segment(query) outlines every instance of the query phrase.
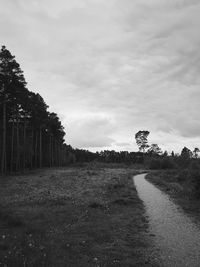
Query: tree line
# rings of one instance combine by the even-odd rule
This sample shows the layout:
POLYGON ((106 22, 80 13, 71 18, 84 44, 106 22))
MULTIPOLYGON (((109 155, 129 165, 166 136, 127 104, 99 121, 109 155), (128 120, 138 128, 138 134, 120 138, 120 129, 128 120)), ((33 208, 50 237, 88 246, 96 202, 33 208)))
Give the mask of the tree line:
POLYGON ((135 163, 141 161, 141 152, 131 152, 123 151, 119 152, 106 150, 94 153, 90 151, 82 149, 75 149, 68 145, 64 141, 65 131, 56 113, 48 111, 48 106, 40 94, 32 92, 27 88, 27 84, 24 76, 19 64, 9 50, 3 45, 0 51, 0 169, 1 175, 8 173, 13 173, 22 172, 28 169, 46 167, 65 166, 69 164, 95 161, 95 160, 107 163, 135 163))
MULTIPOLYGON (((157 144, 148 145, 148 137, 150 132, 145 130, 139 131, 135 134, 135 139, 139 149, 138 152, 119 151, 121 152, 105 150, 97 153, 82 149, 75 149, 68 145, 64 141, 65 131, 57 114, 53 112, 48 112, 48 106, 40 94, 28 90, 24 76, 19 64, 15 58, 5 46, 2 46, 0 53, 0 167, 1 174, 23 171, 29 169, 45 167, 64 166, 71 163, 78 163, 83 162, 98 161, 106 163, 125 163, 129 164, 140 163, 144 163, 145 159, 158 157, 163 158, 180 158, 172 152, 169 156, 166 150, 164 153, 157 144)), ((182 150, 180 157, 185 159, 192 158, 197 158, 200 151, 197 147, 192 151, 185 147, 182 150)))
MULTIPOLYGON (((140 151, 147 154, 154 155, 163 155, 167 156, 168 154, 168 152, 167 151, 163 152, 162 151, 158 144, 153 144, 149 145, 148 141, 148 137, 150 133, 149 131, 145 130, 139 130, 135 135, 136 144, 138 145, 139 151, 140 151)), ((198 158, 198 157, 200 150, 198 147, 195 147, 193 151, 186 147, 183 147, 182 151, 181 149, 181 153, 180 156, 186 158, 198 158)), ((171 156, 175 156, 174 152, 172 150, 171 155, 171 156)), ((180 155, 176 154, 177 157, 180 155)))
POLYGON ((23 171, 28 168, 36 168, 46 166, 62 166, 66 164, 69 159, 69 151, 68 147, 64 142, 65 131, 56 113, 48 111, 48 107, 41 95, 28 90, 24 76, 19 64, 15 58, 5 46, 2 46, 0 53, 0 126, 0 158, 1 174, 4 174, 8 172, 14 172, 23 171))
POLYGON ((166 151, 162 152, 161 148, 156 144, 149 144, 148 141, 148 137, 150 133, 149 131, 144 130, 142 131, 138 131, 135 135, 135 139, 139 149, 143 154, 143 162, 148 168, 153 169, 169 169, 182 168, 180 169, 188 168, 188 166, 192 166, 193 163, 200 165, 199 155, 200 149, 196 147, 193 150, 193 151, 186 147, 183 147, 180 154, 174 153, 174 151, 173 150, 170 154, 166 151))

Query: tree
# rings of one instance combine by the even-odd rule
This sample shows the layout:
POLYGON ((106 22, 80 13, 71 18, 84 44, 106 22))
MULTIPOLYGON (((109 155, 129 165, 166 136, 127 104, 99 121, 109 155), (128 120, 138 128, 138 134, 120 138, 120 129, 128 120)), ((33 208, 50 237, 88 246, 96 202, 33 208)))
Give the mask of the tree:
POLYGON ((186 147, 184 147, 181 152, 181 157, 185 159, 188 159, 192 157, 192 151, 186 147))
POLYGON ((168 157, 168 152, 165 150, 163 154, 163 157, 168 157))
POLYGON ((196 147, 196 149, 195 147, 193 152, 194 154, 195 159, 196 158, 198 158, 198 154, 200 151, 200 149, 196 147))
POLYGON ((7 128, 8 116, 7 111, 9 108, 10 103, 16 102, 11 100, 16 99, 16 94, 17 90, 13 91, 13 84, 19 85, 14 88, 17 89, 19 86, 25 87, 26 83, 23 74, 22 70, 20 69, 20 65, 16 62, 15 58, 5 46, 2 46, 1 50, 0 51, 0 101, 2 108, 2 145, 1 166, 1 172, 2 174, 6 172, 7 168, 7 157, 6 153, 7 143, 6 136, 7 138, 7 128))
POLYGON ((142 131, 138 131, 135 135, 136 142, 139 148, 139 151, 144 153, 147 148, 149 147, 147 138, 150 133, 149 131, 143 130, 142 131))
POLYGON ((152 155, 160 155, 162 152, 160 147, 156 144, 151 144, 148 150, 148 153, 152 155))
POLYGON ((26 88, 26 83, 20 66, 16 61, 14 56, 7 50, 5 46, 2 46, 0 53, 0 167, 1 174, 5 174, 9 170, 10 172, 17 171, 22 171, 28 168, 48 166, 52 159, 52 166, 57 166, 66 165, 69 161, 70 150, 64 143, 64 129, 56 113, 50 113, 47 111, 48 107, 41 96, 39 94, 31 92, 26 88))

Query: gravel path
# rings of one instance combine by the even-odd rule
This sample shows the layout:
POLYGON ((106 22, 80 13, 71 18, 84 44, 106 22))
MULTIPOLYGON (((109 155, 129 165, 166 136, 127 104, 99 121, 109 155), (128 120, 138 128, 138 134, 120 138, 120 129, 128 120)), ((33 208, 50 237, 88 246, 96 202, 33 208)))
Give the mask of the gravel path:
POLYGON ((170 198, 164 193, 145 179, 145 173, 140 175, 136 175, 133 179, 140 198, 142 199, 145 205, 148 218, 149 218, 150 230, 153 241, 153 244, 155 248, 155 257, 161 266, 175 266, 179 267, 189 266, 191 267, 200 266, 200 229, 182 210, 182 209, 172 202, 170 198))

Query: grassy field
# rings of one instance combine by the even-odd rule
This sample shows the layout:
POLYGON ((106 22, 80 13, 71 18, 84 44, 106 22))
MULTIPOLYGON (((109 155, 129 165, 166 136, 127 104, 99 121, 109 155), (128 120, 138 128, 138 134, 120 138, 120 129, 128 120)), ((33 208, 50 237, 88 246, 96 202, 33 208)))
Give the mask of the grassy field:
POLYGON ((199 223, 200 221, 200 198, 196 196, 193 183, 190 179, 186 179, 185 176, 185 171, 179 170, 169 170, 167 171, 157 171, 149 173, 146 178, 166 193, 172 198, 173 198, 176 203, 180 205, 187 214, 191 216, 199 223))
POLYGON ((25 175, 4 177, 0 177, 0 266, 16 267, 20 266, 53 267, 61 266, 74 267, 84 267, 91 266, 96 267, 127 266, 152 266, 151 261, 151 249, 148 232, 148 223, 144 213, 144 207, 138 197, 131 178, 136 171, 126 168, 105 168, 77 167, 63 169, 43 170, 25 175))

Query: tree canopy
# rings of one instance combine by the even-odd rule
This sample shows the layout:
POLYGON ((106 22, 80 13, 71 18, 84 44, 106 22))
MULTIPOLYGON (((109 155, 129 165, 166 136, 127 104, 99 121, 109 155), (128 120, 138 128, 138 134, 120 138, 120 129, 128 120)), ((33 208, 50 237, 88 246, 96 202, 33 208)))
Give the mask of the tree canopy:
POLYGON ((139 148, 140 153, 141 152, 145 152, 145 150, 149 147, 147 138, 150 133, 149 131, 145 130, 142 130, 138 131, 135 135, 136 142, 139 148))
POLYGON ((160 147, 156 144, 151 144, 149 147, 148 152, 149 154, 154 155, 160 155, 162 152, 160 147))

